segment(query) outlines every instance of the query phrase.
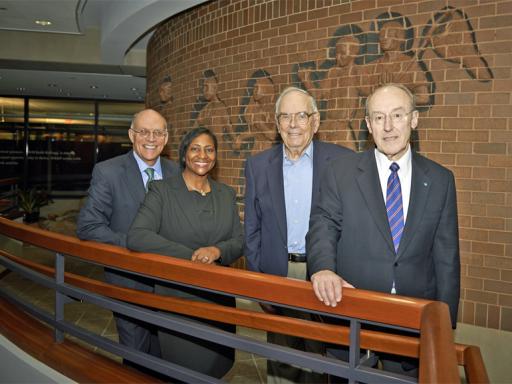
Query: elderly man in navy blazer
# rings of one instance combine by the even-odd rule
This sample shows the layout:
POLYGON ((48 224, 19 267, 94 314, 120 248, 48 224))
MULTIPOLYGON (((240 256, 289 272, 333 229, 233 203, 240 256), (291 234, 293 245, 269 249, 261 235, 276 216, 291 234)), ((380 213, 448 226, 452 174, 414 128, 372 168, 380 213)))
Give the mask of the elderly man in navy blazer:
MULTIPOLYGON (((320 125, 320 116, 314 98, 301 88, 289 87, 282 92, 276 103, 277 128, 283 143, 247 159, 245 170, 246 184, 245 209, 245 253, 249 269, 259 272, 302 279, 307 278, 306 261, 305 236, 308 230, 311 205, 315 202, 319 194, 319 181, 329 160, 341 154, 352 151, 335 145, 312 140, 320 125)), ((311 382, 316 380, 304 371, 283 363, 268 362, 268 381, 281 382, 311 382)), ((304 339, 269 333, 268 341, 304 350, 304 339)), ((269 306, 263 306, 264 310, 293 316, 298 314, 269 306)))
MULTIPOLYGON (((333 160, 320 184, 321 195, 311 214, 310 228, 307 238, 308 267, 316 297, 326 305, 335 306, 342 299, 342 287, 347 286, 395 294, 442 301, 449 305, 452 327, 456 326, 460 287, 460 270, 458 224, 454 176, 449 170, 411 150, 410 141, 411 131, 417 127, 419 114, 415 107, 414 96, 404 85, 388 84, 376 89, 367 101, 366 121, 375 143, 375 148, 333 160)), ((414 375, 415 364, 401 364, 405 372, 414 375)))
MULTIPOLYGON (((77 236, 83 240, 90 240, 125 247, 127 233, 145 196, 147 184, 151 181, 170 177, 178 173, 178 167, 175 163, 159 156, 168 140, 167 124, 165 119, 157 112, 151 109, 146 109, 135 115, 128 133, 134 149, 125 154, 99 163, 94 167, 87 200, 80 212, 77 223, 77 236)), ((156 332, 153 336, 144 323, 119 314, 114 314, 120 344, 158 356, 160 352, 156 332)), ((111 269, 105 269, 105 277, 108 282, 119 286, 153 292, 153 281, 111 269)))

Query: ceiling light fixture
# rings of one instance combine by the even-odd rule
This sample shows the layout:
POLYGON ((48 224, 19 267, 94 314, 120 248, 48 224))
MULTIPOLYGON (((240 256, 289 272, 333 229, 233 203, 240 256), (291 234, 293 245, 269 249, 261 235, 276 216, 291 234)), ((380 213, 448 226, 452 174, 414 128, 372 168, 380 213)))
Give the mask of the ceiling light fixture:
POLYGON ((42 26, 48 26, 52 25, 52 22, 48 20, 35 20, 35 24, 42 26))
POLYGON ((22 87, 18 87, 16 88, 17 90, 18 91, 22 92, 26 90, 26 88, 22 87))
POLYGON ((99 87, 96 85, 90 85, 90 88, 92 89, 96 89, 99 87))

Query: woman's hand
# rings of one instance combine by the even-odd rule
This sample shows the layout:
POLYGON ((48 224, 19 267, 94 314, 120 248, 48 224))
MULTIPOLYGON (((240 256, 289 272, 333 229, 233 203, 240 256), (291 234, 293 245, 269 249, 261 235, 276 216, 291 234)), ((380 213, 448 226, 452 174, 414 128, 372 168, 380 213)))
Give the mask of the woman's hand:
POLYGON ((202 247, 195 250, 192 255, 191 260, 195 262, 207 264, 212 264, 216 260, 220 258, 221 254, 220 249, 214 246, 210 246, 208 247, 202 247))

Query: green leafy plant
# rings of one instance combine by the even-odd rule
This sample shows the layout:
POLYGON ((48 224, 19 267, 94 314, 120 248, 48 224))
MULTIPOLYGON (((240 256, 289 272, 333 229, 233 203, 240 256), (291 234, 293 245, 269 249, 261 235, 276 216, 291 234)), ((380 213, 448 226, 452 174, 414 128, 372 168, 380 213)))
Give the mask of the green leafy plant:
POLYGON ((39 212, 41 207, 50 203, 52 199, 49 199, 48 194, 44 191, 34 188, 26 190, 18 190, 18 205, 21 210, 25 213, 25 221, 37 221, 39 218, 39 212))

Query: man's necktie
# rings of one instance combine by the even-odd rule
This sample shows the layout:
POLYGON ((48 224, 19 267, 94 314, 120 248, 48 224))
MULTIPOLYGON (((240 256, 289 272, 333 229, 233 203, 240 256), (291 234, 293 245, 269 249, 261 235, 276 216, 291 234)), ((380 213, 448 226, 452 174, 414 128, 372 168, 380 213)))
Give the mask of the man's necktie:
POLYGON ((154 180, 154 174, 155 170, 152 168, 147 168, 143 171, 147 174, 148 178, 148 179, 145 185, 146 192, 148 191, 148 187, 150 182, 154 180))
POLYGON ((388 179, 387 188, 386 206, 388 219, 395 251, 397 254, 404 227, 404 223, 403 208, 401 187, 399 178, 397 172, 399 169, 399 165, 394 162, 390 165, 391 174, 388 179))

